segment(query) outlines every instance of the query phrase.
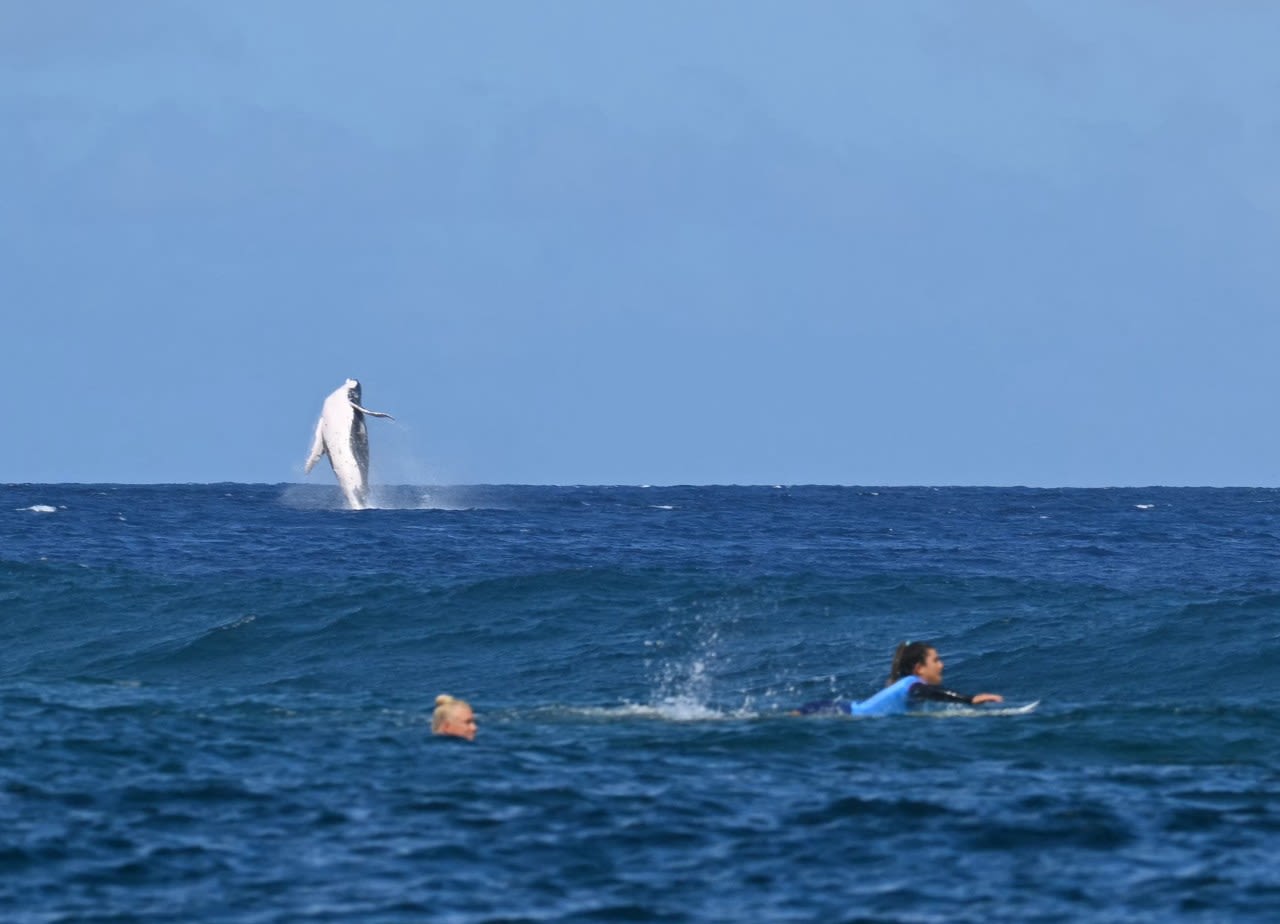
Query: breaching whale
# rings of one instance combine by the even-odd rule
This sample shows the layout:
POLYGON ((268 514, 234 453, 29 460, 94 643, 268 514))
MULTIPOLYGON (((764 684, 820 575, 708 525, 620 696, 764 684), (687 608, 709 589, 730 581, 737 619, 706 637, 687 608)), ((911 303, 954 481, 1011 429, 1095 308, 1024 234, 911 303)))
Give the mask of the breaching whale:
POLYGON ((358 380, 349 379, 325 399, 310 454, 303 469, 308 474, 321 456, 327 454, 340 487, 350 509, 365 509, 368 489, 369 454, 367 429, 364 419, 364 415, 392 419, 390 414, 369 410, 361 406, 361 386, 358 380))

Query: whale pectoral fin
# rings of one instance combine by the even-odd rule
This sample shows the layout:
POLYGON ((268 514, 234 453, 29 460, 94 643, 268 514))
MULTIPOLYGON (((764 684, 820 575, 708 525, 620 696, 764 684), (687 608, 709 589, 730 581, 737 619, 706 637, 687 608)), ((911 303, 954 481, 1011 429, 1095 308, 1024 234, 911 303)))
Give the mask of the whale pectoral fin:
POLYGON ((323 436, 323 417, 317 424, 316 432, 310 454, 304 466, 304 474, 309 474, 315 464, 327 450, 323 436))
POLYGON ((364 414, 375 417, 395 420, 389 413, 378 412, 366 409, 351 401, 351 406, 358 411, 364 414))

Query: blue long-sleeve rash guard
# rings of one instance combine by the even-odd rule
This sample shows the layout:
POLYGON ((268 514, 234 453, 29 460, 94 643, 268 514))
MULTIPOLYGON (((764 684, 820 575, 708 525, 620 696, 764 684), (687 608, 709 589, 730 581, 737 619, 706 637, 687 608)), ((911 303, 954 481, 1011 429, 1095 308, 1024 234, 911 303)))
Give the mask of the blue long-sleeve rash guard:
POLYGON ((938 685, 928 684, 913 675, 903 678, 881 690, 866 700, 855 702, 832 700, 808 703, 800 707, 799 712, 804 715, 830 713, 860 716, 876 716, 902 713, 917 705, 929 702, 972 704, 974 697, 956 692, 938 685))

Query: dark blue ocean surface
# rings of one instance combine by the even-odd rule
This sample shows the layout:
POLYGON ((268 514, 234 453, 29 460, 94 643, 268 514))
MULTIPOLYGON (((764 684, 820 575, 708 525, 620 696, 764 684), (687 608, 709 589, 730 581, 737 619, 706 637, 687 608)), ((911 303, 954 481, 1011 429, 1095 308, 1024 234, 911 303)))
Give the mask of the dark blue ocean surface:
POLYGON ((341 511, 335 488, 227 484, 155 486, 23 485, 0 487, 0 913, 6 922, 589 921, 1147 922, 1280 920, 1280 492, 1258 489, 1071 490, 790 487, 505 487, 381 489, 378 510, 341 511), (882 719, 792 718, 786 711, 808 699, 866 696, 882 685, 895 643, 926 638, 940 647, 950 687, 1002 692, 1010 705, 1041 701, 1034 713, 977 708, 882 719), (430 737, 429 708, 440 691, 469 698, 480 716, 476 743, 430 737))

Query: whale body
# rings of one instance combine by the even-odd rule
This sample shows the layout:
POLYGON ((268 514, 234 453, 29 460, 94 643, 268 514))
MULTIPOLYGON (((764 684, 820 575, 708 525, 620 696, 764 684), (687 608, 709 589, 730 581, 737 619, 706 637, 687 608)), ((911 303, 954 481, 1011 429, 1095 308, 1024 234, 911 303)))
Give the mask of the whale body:
POLYGON ((349 509, 365 509, 367 505, 369 454, 367 429, 364 419, 365 415, 393 419, 390 414, 369 410, 361 406, 361 386, 358 380, 350 378, 325 399, 310 454, 305 465, 304 473, 309 473, 321 456, 327 454, 349 509))

